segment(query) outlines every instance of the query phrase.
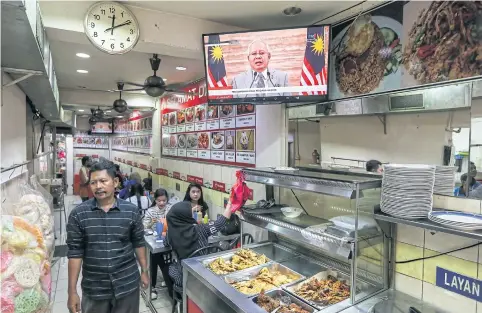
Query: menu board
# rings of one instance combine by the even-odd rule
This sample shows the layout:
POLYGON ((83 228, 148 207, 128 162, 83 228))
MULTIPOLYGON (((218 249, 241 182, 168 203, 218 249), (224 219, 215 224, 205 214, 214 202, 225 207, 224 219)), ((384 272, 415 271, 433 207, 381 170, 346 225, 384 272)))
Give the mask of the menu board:
POLYGON ((116 120, 114 123, 114 134, 118 136, 113 137, 112 145, 114 150, 133 152, 145 154, 152 154, 152 115, 148 116, 143 116, 136 112, 134 112, 129 119, 123 120, 116 120))
POLYGON ((97 135, 90 135, 85 132, 76 132, 75 136, 73 138, 73 147, 76 148, 87 148, 104 149, 108 149, 108 138, 106 137, 101 136, 97 135))
POLYGON ((347 20, 332 27, 332 52, 330 56, 329 94, 331 99, 340 99, 369 94, 382 93, 418 86, 470 78, 479 79, 482 74, 482 40, 478 31, 482 17, 482 5, 480 1, 392 1, 373 10, 347 20))
POLYGON ((208 105, 205 90, 205 80, 184 88, 187 92, 194 92, 195 96, 180 97, 176 96, 161 98, 161 117, 162 155, 173 158, 229 165, 254 167, 256 163, 256 106, 251 104, 231 105, 208 105))
POLYGON ((95 124, 91 125, 91 133, 94 134, 112 134, 112 122, 108 121, 110 122, 96 122, 95 124))

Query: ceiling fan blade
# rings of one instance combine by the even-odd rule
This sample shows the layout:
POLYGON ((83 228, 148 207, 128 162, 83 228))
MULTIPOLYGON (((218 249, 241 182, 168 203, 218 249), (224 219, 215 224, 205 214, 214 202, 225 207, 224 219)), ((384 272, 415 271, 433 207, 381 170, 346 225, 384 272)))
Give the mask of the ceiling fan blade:
MULTIPOLYGON (((145 87, 145 85, 143 84, 134 83, 130 82, 124 82, 124 84, 133 85, 131 86, 145 87)), ((125 88, 124 90, 126 90, 125 88)))
POLYGON ((134 88, 132 89, 126 89, 122 90, 127 92, 130 91, 140 91, 146 89, 144 88, 134 88))
POLYGON ((182 90, 179 90, 167 88, 166 87, 165 91, 170 93, 183 94, 189 95, 193 93, 182 90))

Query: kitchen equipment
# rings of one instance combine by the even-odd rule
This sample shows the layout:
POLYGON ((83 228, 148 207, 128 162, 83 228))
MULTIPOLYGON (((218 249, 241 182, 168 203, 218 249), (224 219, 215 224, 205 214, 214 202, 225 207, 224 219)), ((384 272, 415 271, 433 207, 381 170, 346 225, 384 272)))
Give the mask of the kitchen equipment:
POLYGON ((302 209, 294 207, 285 207, 281 208, 281 211, 286 217, 291 218, 295 218, 299 216, 303 211, 302 209))

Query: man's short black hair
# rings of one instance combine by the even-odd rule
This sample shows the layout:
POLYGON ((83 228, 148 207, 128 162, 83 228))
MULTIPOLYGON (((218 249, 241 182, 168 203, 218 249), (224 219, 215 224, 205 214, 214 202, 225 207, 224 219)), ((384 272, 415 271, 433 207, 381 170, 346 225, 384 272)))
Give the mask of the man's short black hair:
POLYGON ((93 172, 106 170, 108 175, 112 178, 115 178, 116 176, 116 168, 114 163, 110 161, 106 160, 103 160, 93 163, 90 169, 90 176, 93 172))
MULTIPOLYGON (((469 176, 468 173, 464 173, 463 176, 462 174, 460 180, 462 184, 466 184, 465 183, 467 180, 469 176)), ((470 186, 473 186, 476 182, 475 178, 472 176, 470 176, 471 180, 470 182, 470 186)))
POLYGON ((382 164, 380 161, 376 160, 370 160, 366 162, 366 171, 371 172, 377 172, 377 171, 382 164))
POLYGON ((90 157, 88 156, 83 156, 81 162, 82 162, 82 166, 85 166, 86 164, 90 159, 90 157))

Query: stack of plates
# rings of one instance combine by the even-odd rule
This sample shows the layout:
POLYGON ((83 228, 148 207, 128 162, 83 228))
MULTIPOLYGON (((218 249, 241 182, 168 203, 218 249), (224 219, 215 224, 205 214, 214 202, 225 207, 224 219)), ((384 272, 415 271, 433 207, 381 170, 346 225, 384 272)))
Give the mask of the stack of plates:
POLYGON ((463 230, 482 230, 482 215, 475 214, 471 213, 452 211, 431 211, 427 217, 432 221, 441 224, 447 227, 463 230))
POLYGON ((432 210, 432 199, 435 176, 435 166, 426 165, 402 164, 389 164, 384 166, 384 171, 382 183, 381 208, 382 212, 393 216, 410 219, 427 218, 428 213, 432 210))
POLYGON ((436 166, 435 173, 434 193, 437 194, 452 196, 454 192, 455 184, 455 167, 449 166, 436 166))

